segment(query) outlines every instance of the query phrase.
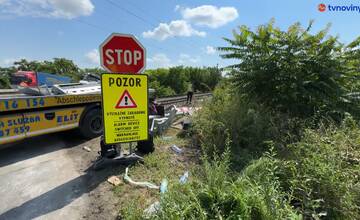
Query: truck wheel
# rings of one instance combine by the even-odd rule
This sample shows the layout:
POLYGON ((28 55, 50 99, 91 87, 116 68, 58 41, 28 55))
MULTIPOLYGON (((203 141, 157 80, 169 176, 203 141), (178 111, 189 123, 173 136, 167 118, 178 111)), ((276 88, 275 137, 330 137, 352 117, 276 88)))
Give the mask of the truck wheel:
POLYGON ((101 135, 103 132, 103 127, 102 114, 100 109, 96 108, 97 109, 93 109, 86 113, 86 114, 83 118, 80 124, 80 132, 82 135, 83 136, 87 138, 94 138, 101 135))
POLYGON ((139 141, 137 144, 137 148, 139 152, 146 154, 153 152, 155 150, 154 146, 153 137, 152 135, 149 135, 149 140, 145 141, 139 141))

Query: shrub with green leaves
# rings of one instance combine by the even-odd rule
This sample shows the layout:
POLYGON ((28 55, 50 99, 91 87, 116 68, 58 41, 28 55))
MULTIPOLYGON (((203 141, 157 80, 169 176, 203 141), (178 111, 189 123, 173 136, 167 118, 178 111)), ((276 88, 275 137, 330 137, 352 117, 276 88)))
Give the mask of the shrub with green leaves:
POLYGON ((247 26, 241 26, 238 31, 233 31, 233 39, 224 38, 230 45, 226 47, 220 47, 219 50, 223 52, 222 57, 228 59, 238 59, 238 63, 230 66, 232 81, 240 95, 247 100, 251 100, 271 108, 294 116, 303 118, 310 117, 316 114, 328 115, 336 119, 340 119, 346 111, 354 111, 358 114, 358 109, 349 108, 349 101, 343 98, 349 92, 348 85, 354 73, 350 73, 348 67, 357 58, 353 55, 345 56, 349 51, 359 51, 358 46, 360 41, 354 41, 348 48, 338 41, 339 38, 327 35, 329 27, 314 34, 311 31, 313 22, 306 28, 302 28, 300 23, 296 23, 284 31, 274 26, 274 20, 267 24, 259 26, 256 31, 251 31, 247 26))
POLYGON ((268 143, 270 150, 266 152, 258 159, 251 162, 239 173, 230 171, 230 152, 227 146, 221 157, 214 155, 210 161, 206 156, 203 160, 203 167, 199 172, 192 175, 190 184, 172 186, 166 194, 161 199, 161 210, 155 215, 154 219, 275 219, 360 219, 360 129, 357 123, 351 118, 347 118, 339 128, 334 126, 313 130, 308 129, 300 141, 289 146, 289 154, 285 156, 276 155, 273 142, 268 143))
POLYGON ((153 219, 260 219, 301 219, 301 215, 292 208, 281 190, 279 181, 276 176, 279 161, 273 158, 272 154, 267 154, 252 165, 242 174, 238 177, 229 171, 229 151, 225 150, 224 154, 219 157, 215 156, 209 163, 208 157, 204 159, 204 165, 202 171, 195 176, 190 184, 174 186, 161 200, 161 209, 153 219), (255 175, 259 178, 251 178, 255 175), (260 178, 262 181, 255 181, 260 178))
POLYGON ((228 132, 231 142, 232 159, 234 167, 241 168, 245 166, 249 161, 261 157, 263 152, 269 150, 267 141, 275 141, 278 151, 286 151, 286 144, 299 139, 302 127, 304 126, 302 122, 295 118, 291 118, 284 114, 274 112, 267 108, 254 102, 247 101, 240 98, 238 94, 232 91, 228 85, 221 85, 213 93, 213 97, 211 101, 204 105, 200 112, 194 116, 194 128, 202 144, 202 149, 209 155, 214 155, 215 149, 221 153, 224 149, 226 138, 226 132, 228 132))
POLYGON ((300 210, 307 217, 317 218, 324 217, 327 219, 360 219, 360 129, 356 122, 351 118, 346 118, 340 128, 333 126, 316 130, 306 130, 305 134, 301 141, 293 144, 289 146, 291 154, 283 163, 283 169, 286 170, 281 178, 283 182, 284 187, 292 197, 292 204, 300 210))

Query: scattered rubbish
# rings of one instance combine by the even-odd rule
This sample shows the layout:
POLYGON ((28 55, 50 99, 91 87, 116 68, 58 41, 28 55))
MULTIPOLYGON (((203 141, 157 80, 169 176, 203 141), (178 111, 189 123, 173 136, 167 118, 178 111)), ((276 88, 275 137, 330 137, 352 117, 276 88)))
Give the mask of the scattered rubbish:
POLYGON ((182 128, 178 125, 174 126, 171 126, 171 128, 178 130, 182 130, 182 128))
POLYGON ((191 115, 193 114, 200 109, 202 108, 200 107, 175 107, 176 111, 177 111, 176 114, 179 115, 183 114, 184 115, 186 114, 191 115))
POLYGON ((112 176, 108 178, 107 181, 111 184, 115 186, 117 186, 121 184, 122 182, 120 178, 116 176, 112 176))
POLYGON ((183 130, 187 130, 191 127, 191 123, 192 124, 190 119, 186 119, 182 122, 183 130))
POLYGON ((189 172, 187 171, 180 177, 179 181, 181 184, 185 184, 187 181, 189 176, 189 172))
POLYGON ((153 215, 160 210, 161 206, 160 207, 160 203, 161 202, 157 201, 153 203, 150 206, 144 210, 144 214, 146 218, 150 218, 153 215))
POLYGON ((173 145, 170 147, 175 153, 180 154, 184 151, 178 147, 174 144, 175 145, 173 145))
POLYGON ((86 146, 84 146, 83 149, 89 152, 93 151, 90 149, 92 148, 90 148, 86 146))
POLYGON ((160 193, 162 194, 166 192, 167 190, 168 185, 168 181, 165 179, 163 179, 160 186, 160 193))
MULTIPOLYGON (((146 218, 150 218, 152 216, 157 212, 160 210, 161 206, 159 201, 155 201, 157 202, 152 203, 149 207, 144 210, 144 214, 146 218)), ((167 179, 163 179, 160 186, 160 193, 163 194, 166 192, 167 192, 168 183, 167 179)))
POLYGON ((159 191, 160 187, 152 183, 148 182, 137 182, 132 180, 128 175, 128 168, 126 168, 124 178, 125 181, 132 185, 140 186, 141 187, 145 187, 151 189, 158 189, 159 191))
POLYGON ((163 136, 161 139, 166 141, 169 140, 173 139, 175 137, 169 136, 163 136))
MULTIPOLYGON (((153 203, 150 206, 144 210, 144 217, 146 218, 150 218, 159 211, 160 211, 161 207, 160 203, 161 202, 157 201, 153 203)), ((167 192, 168 187, 168 183, 167 179, 163 179, 160 186, 160 193, 163 194, 167 192)), ((186 171, 180 178, 179 180, 180 184, 184 184, 187 182, 189 175, 189 171, 186 171)))

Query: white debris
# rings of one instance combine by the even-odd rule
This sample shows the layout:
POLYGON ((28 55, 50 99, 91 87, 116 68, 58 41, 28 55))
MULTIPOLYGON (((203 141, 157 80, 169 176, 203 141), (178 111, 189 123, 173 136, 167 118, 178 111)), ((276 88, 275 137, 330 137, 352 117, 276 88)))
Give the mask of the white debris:
POLYGON ((83 149, 89 152, 93 151, 90 149, 92 148, 90 148, 86 146, 84 146, 83 149))
POLYGON ((144 214, 146 218, 150 218, 153 215, 160 210, 161 206, 160 207, 160 203, 161 202, 157 201, 153 203, 148 207, 148 208, 144 210, 144 214))
POLYGON ((145 187, 151 189, 159 189, 160 187, 152 183, 148 182, 137 182, 132 180, 128 175, 128 168, 126 168, 124 177, 124 181, 129 183, 129 184, 138 186, 143 187, 145 187))
POLYGON ((175 145, 173 145, 169 148, 175 152, 175 153, 180 154, 184 151, 182 149, 178 147, 174 144, 175 145))
POLYGON ((112 176, 108 178, 107 181, 111 184, 115 186, 117 186, 121 184, 122 182, 120 178, 116 176, 112 176))

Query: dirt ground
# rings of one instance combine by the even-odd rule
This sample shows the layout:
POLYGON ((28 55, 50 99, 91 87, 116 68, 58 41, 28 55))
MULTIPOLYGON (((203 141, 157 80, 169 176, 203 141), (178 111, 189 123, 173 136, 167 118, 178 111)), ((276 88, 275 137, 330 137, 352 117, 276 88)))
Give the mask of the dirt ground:
POLYGON ((122 171, 122 167, 118 165, 111 165, 100 171, 96 171, 89 169, 96 158, 99 145, 99 138, 88 140, 78 138, 74 132, 59 133, 61 134, 46 135, 29 139, 20 143, 16 143, 8 148, 0 150, 0 196, 1 200, 0 207, 0 219, 101 219, 114 219, 118 216, 117 203, 117 197, 114 196, 111 185, 106 181, 108 177, 122 171), (84 149, 85 146, 91 149, 91 153, 84 149))

